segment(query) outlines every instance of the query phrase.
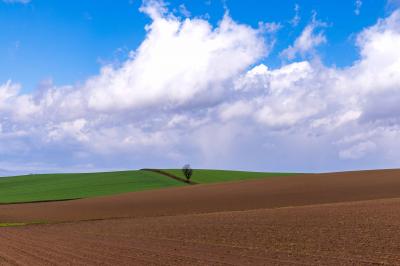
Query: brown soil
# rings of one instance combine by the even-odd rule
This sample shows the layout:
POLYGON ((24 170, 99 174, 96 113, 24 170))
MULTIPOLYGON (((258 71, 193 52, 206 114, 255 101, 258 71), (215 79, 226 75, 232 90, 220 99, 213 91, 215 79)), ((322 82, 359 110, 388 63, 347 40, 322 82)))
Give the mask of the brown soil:
POLYGON ((63 223, 0 228, 0 264, 22 264, 37 265, 70 264, 144 265, 161 264, 225 265, 298 264, 312 265, 395 264, 400 265, 400 170, 394 170, 307 175, 271 179, 209 185, 201 185, 73 201, 0 206, 0 222, 43 221, 73 221, 63 223), (86 219, 105 219, 96 221, 77 221, 86 219))
POLYGON ((400 170, 384 170, 380 171, 371 171, 319 174, 304 175, 237 182, 201 185, 122 194, 113 196, 101 197, 60 202, 51 202, 11 205, 0 205, 0 222, 69 221, 126 217, 140 217, 159 216, 245 210, 280 207, 363 200, 400 197, 400 170))

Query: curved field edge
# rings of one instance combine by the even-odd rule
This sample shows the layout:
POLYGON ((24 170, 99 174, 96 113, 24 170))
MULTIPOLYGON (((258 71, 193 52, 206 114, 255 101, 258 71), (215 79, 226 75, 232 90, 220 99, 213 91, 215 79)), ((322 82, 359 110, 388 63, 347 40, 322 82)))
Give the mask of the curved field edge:
POLYGON ((110 196, 90 198, 70 201, 27 204, 0 205, 0 222, 5 223, 46 221, 55 222, 123 217, 145 217, 166 216, 227 211, 235 211, 320 204, 394 198, 400 197, 400 170, 381 170, 379 171, 367 171, 301 175, 294 177, 271 178, 201 185, 194 185, 165 189, 144 191, 135 193, 127 193, 110 196))
MULTIPOLYGON (((168 177, 159 173, 139 170, 132 171, 107 172, 93 173, 53 174, 39 174, 9 177, 4 177, 0 178, 0 204, 25 203, 52 201, 58 201, 112 195, 140 191, 189 185, 187 183, 168 177)), ((269 173, 237 171, 217 170, 199 170, 195 169, 192 180, 201 184, 222 182, 291 175, 290 173, 269 173)), ((178 179, 185 179, 180 169, 167 169, 169 173, 178 177, 178 179)))
POLYGON ((208 265, 212 264, 229 265, 373 265, 397 265, 400 260, 399 242, 400 200, 375 200, 374 201, 341 203, 320 206, 273 209, 261 209, 246 211, 235 211, 145 218, 109 219, 100 221, 76 222, 60 225, 29 226, 28 228, 1 228, 1 264, 17 262, 28 265, 58 264, 60 263, 74 265, 78 263, 85 265, 107 264, 114 265, 208 265))
MULTIPOLYGON (((271 172, 261 172, 243 171, 223 170, 201 169, 193 169, 193 173, 191 181, 201 184, 216 183, 223 182, 236 181, 256 179, 278 177, 299 175, 300 173, 271 172)), ((171 174, 183 179, 186 177, 183 174, 181 169, 159 169, 165 172, 171 174)))
POLYGON ((129 192, 157 189, 180 186, 184 186, 185 184, 155 173, 142 171, 121 171, 119 172, 87 173, 67 174, 46 174, 30 175, 0 178, 0 203, 4 204, 28 202, 51 201, 65 200, 77 198, 84 198, 111 195, 129 192))

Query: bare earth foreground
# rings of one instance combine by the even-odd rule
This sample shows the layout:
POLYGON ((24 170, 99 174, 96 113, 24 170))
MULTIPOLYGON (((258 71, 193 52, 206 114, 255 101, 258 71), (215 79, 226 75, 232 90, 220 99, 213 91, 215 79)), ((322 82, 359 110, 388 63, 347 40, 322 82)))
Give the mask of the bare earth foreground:
POLYGON ((306 175, 208 185, 202 185, 123 194, 114 196, 70 201, 29 204, 0 205, 0 222, 30 222, 45 221, 51 223, 16 227, 0 227, 0 265, 17 264, 41 265, 66 264, 148 265, 159 264, 230 265, 288 265, 292 264, 357 265, 379 264, 400 265, 400 170, 358 172, 306 175))

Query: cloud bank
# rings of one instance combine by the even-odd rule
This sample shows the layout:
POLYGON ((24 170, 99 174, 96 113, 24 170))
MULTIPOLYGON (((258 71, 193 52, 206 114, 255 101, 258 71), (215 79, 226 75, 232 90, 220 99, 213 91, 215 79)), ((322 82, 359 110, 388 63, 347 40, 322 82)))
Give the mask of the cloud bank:
POLYGON ((98 75, 88 78, 83 84, 59 87, 45 82, 40 89, 30 94, 20 94, 20 84, 8 81, 0 85, 0 155, 3 159, 0 168, 7 170, 39 171, 45 169, 66 171, 152 167, 177 167, 189 161, 196 167, 268 170, 316 171, 382 167, 396 167, 399 163, 400 107, 400 11, 396 11, 359 33, 356 42, 359 52, 359 59, 347 68, 325 67, 317 58, 315 47, 328 41, 321 30, 326 26, 314 18, 292 45, 282 52, 282 56, 290 60, 301 59, 273 69, 259 62, 269 54, 275 38, 261 27, 257 29, 235 22, 227 13, 215 28, 203 18, 176 18, 160 1, 146 1, 140 10, 153 20, 146 28, 148 34, 141 44, 121 66, 104 66, 98 75))

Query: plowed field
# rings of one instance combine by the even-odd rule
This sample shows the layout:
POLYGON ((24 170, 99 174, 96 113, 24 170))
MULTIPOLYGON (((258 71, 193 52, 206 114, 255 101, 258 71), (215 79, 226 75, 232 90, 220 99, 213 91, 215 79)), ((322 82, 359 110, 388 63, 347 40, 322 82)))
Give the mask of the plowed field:
POLYGON ((114 196, 71 201, 45 203, 5 205, 0 206, 0 222, 21 222, 44 221, 51 223, 16 227, 0 227, 0 264, 18 264, 41 265, 64 264, 150 265, 154 264, 185 265, 288 265, 292 264, 319 265, 358 265, 379 264, 400 265, 400 170, 395 170, 305 175, 272 179, 195 186, 131 193, 114 196))

